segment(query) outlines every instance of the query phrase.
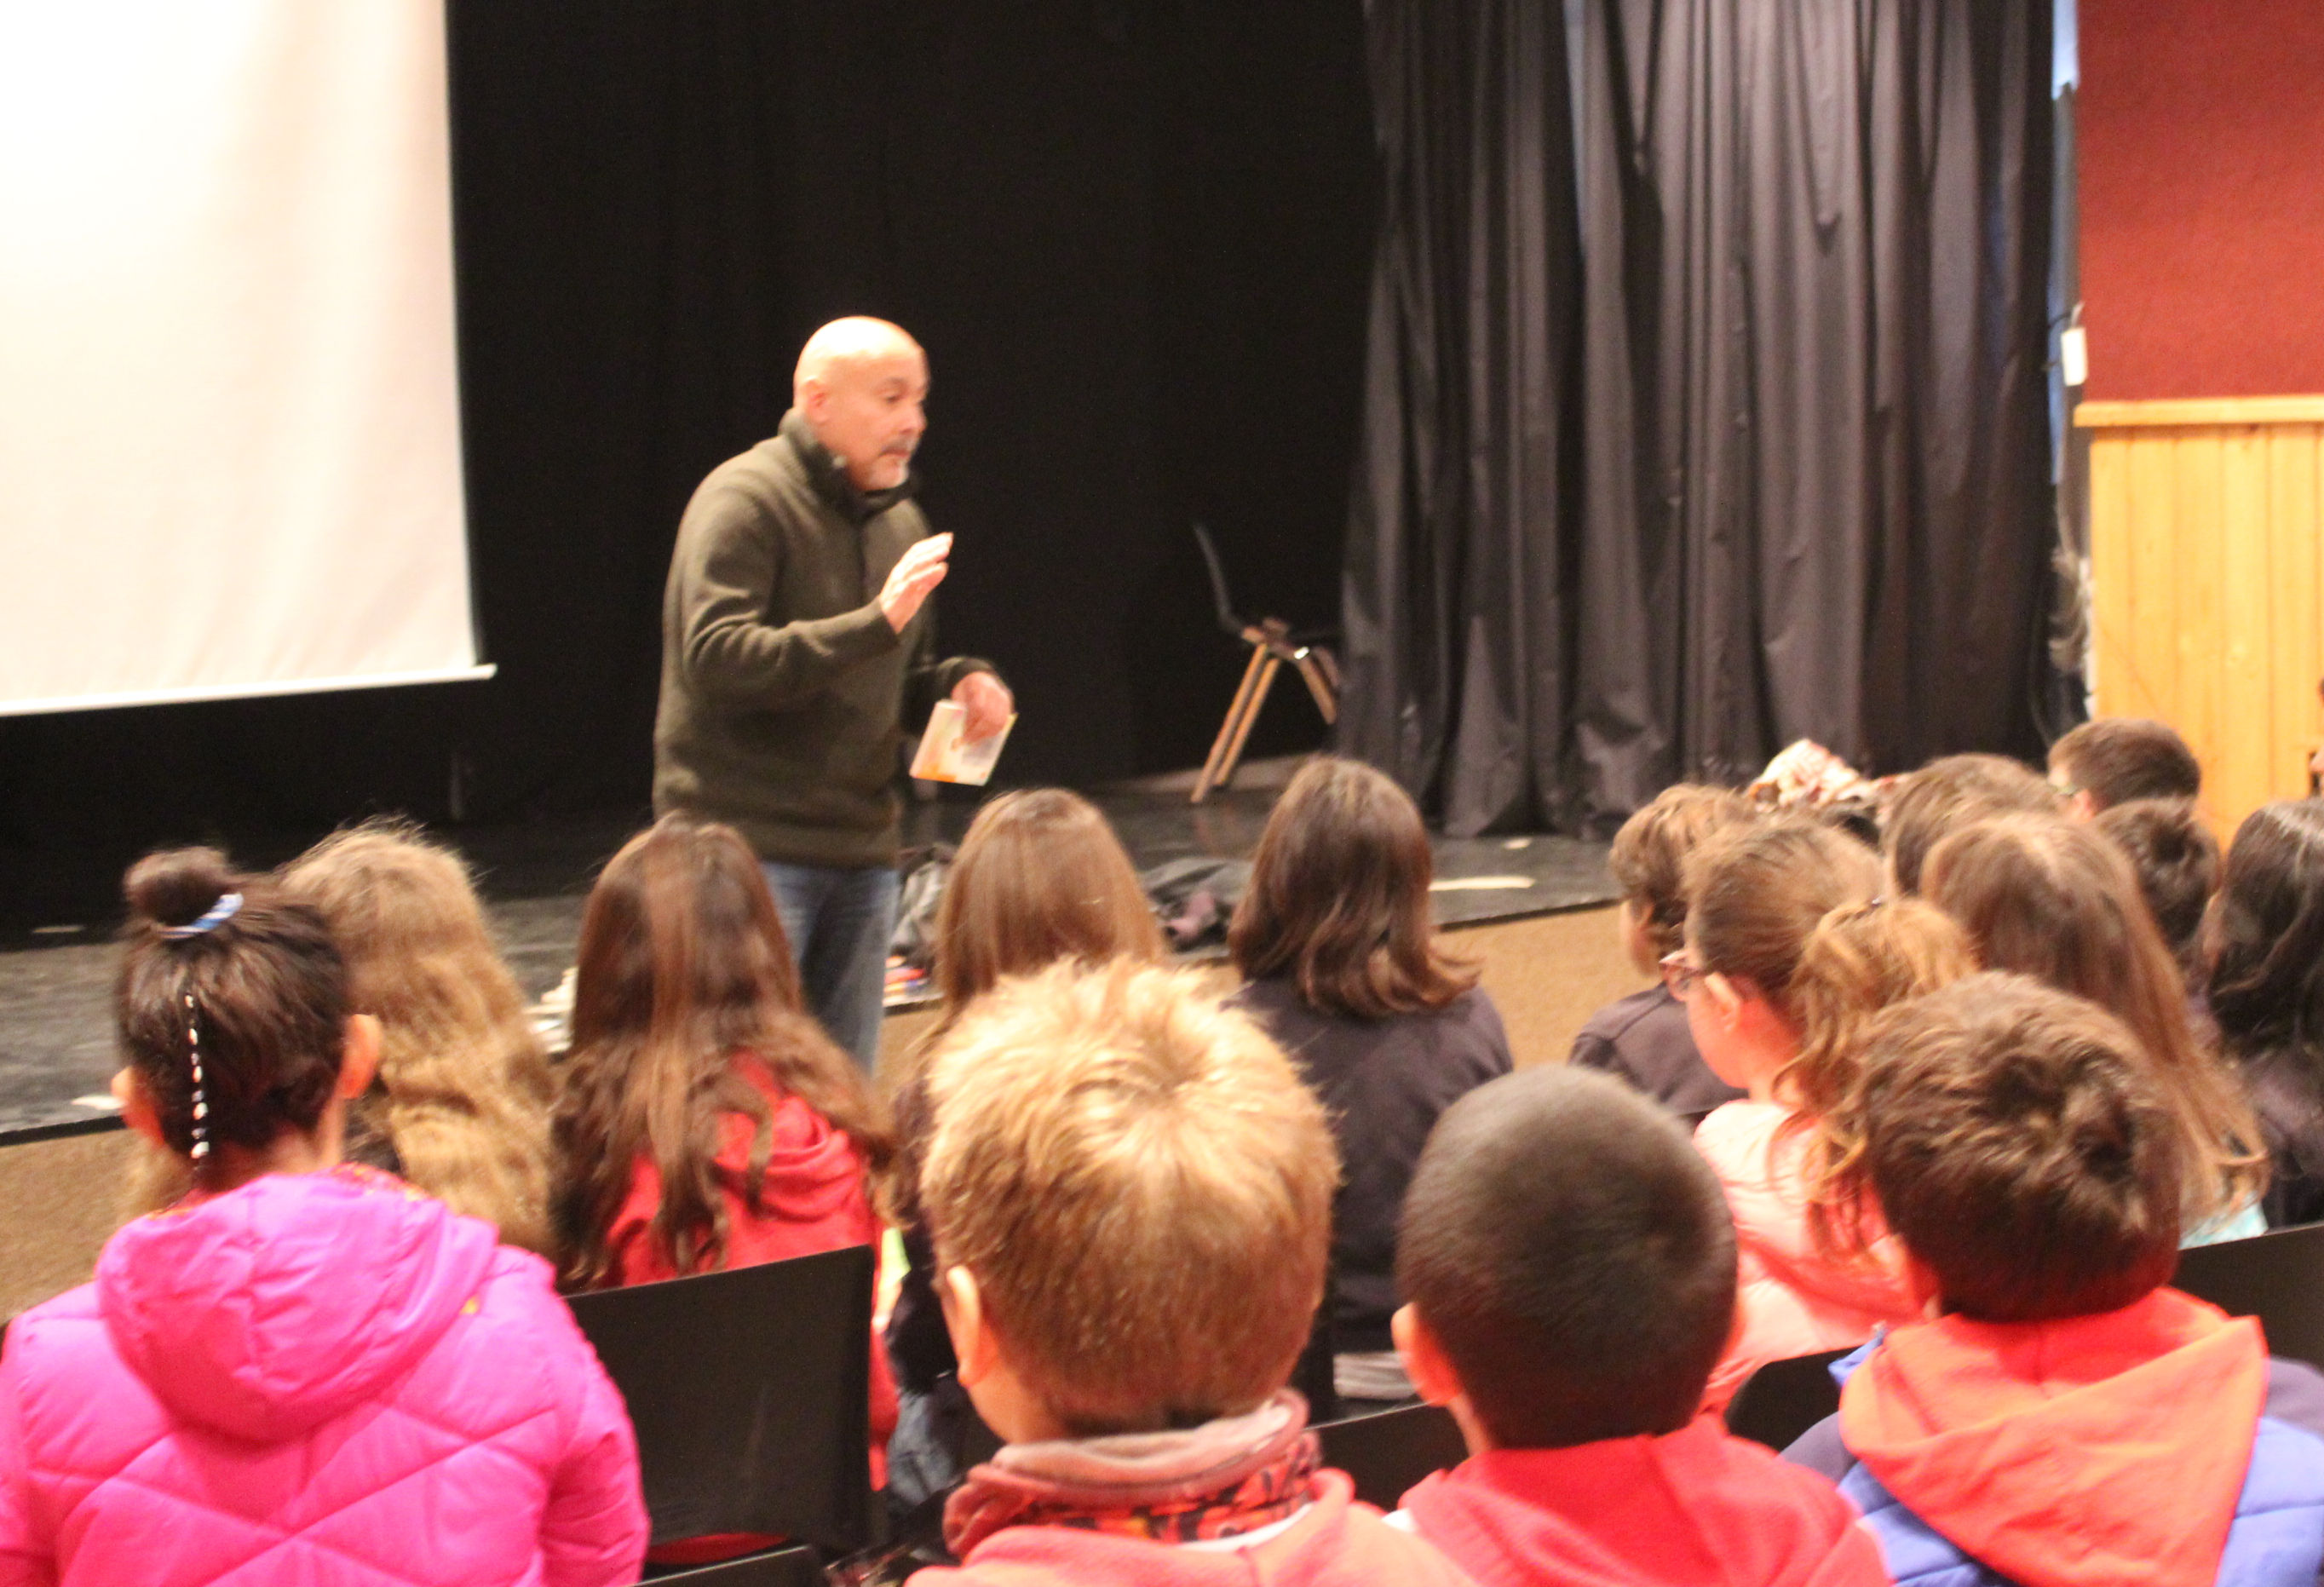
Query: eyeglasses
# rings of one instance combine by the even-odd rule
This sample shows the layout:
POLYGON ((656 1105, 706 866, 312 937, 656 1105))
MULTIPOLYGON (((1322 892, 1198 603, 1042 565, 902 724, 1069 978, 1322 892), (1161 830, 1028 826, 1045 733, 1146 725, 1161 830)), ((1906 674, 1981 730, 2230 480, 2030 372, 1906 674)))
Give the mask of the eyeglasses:
POLYGON ((1664 984, 1673 997, 1682 1000, 1687 999, 1699 983, 1705 972, 1702 967, 1689 961, 1682 949, 1665 955, 1657 962, 1664 984))

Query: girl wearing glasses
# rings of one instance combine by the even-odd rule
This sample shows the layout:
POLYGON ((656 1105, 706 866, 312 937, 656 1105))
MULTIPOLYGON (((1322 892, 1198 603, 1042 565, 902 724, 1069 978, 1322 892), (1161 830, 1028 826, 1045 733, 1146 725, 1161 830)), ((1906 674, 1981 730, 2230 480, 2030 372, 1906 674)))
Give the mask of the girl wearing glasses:
POLYGON ((1738 1329, 1706 1391, 1706 1407, 1720 1408, 1759 1364, 1863 1342, 1877 1326, 1915 1316, 1895 1244, 1869 1210, 1832 1205, 1822 1186, 1854 1146, 1838 1116, 1853 1084, 1868 1024, 1879 1010, 1972 973, 1977 967, 1965 935, 1941 911, 1913 900, 1881 902, 1879 859, 1858 841, 1808 819, 1781 818, 1736 833, 1700 852, 1689 862, 1686 946, 1662 962, 1666 984, 1686 1005, 1691 1030, 1711 1070, 1748 1095, 1713 1110, 1697 1129, 1697 1147, 1720 1176, 1736 1223, 1738 1252, 1738 1329))

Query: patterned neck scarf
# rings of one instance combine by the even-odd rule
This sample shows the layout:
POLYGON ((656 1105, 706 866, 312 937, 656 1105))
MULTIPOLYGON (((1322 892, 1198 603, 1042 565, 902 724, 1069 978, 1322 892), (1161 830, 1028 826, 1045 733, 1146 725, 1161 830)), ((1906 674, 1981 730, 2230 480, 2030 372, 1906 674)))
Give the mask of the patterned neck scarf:
POLYGON ((1175 1544, 1240 1536, 1289 1518, 1310 1502, 1320 1457, 1303 1398, 1286 1389, 1253 1412, 1185 1430, 1006 1446, 992 1462, 974 1468, 945 1505, 945 1538, 956 1558, 1004 1527, 1029 1525, 1061 1526, 1175 1544))

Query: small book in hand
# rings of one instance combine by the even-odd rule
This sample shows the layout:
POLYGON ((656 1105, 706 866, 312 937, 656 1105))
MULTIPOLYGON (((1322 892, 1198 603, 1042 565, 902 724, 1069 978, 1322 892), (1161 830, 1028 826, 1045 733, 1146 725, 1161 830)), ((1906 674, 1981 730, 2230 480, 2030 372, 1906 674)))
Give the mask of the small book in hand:
POLYGON ((909 775, 917 780, 980 786, 988 783, 1017 717, 1013 712, 997 733, 972 743, 964 738, 968 712, 958 703, 948 699, 937 702, 909 769, 909 775))

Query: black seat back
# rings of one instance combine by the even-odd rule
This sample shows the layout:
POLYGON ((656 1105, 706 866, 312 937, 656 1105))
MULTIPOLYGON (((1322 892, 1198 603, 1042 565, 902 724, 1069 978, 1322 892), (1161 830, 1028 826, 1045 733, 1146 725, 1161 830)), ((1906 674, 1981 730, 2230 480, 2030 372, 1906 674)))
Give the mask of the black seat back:
POLYGON ((1205 525, 1198 521, 1192 525, 1193 532, 1204 564, 1213 600, 1215 618, 1222 629, 1231 637, 1240 639, 1246 624, 1234 608, 1229 590, 1222 562, 1215 544, 1205 525))
MULTIPOLYGON (((2187 1249, 2181 1253, 2175 1285, 2236 1316, 2248 1315, 2260 1319, 2271 1353, 2324 1369, 2324 1223, 2283 1230, 2241 1240, 2187 1249)), ((1754 1373, 1731 1402, 1726 1417, 1729 1431, 1780 1450, 1838 1408, 1839 1392, 1828 1367, 1849 1352, 1843 1350, 1768 1363, 1754 1373)))
POLYGON ((1839 1408, 1840 1389, 1829 1368, 1857 1347, 1847 1348, 1765 1363, 1751 1374, 1730 1402, 1725 1417, 1729 1431, 1779 1452, 1839 1408))
POLYGON ((2324 1223, 2276 1231, 2263 1235, 2182 1250, 2175 1286, 2236 1315, 2252 1315, 2261 1321, 2270 1352, 2324 1369, 2324 1223))
POLYGON ((1465 1442, 1449 1409, 1425 1404, 1401 1407, 1319 1426, 1317 1431, 1323 1464, 1344 1472, 1352 1479, 1357 1498, 1387 1511, 1397 1509, 1404 1493, 1430 1474, 1459 1464, 1466 1456, 1465 1442))
POLYGON ((570 1297, 574 1314, 626 1402, 638 1440, 654 1544, 713 1534, 750 1533, 797 1539, 838 1553, 872 1541, 867 1418, 873 1250, 859 1246, 788 1260, 570 1297))

